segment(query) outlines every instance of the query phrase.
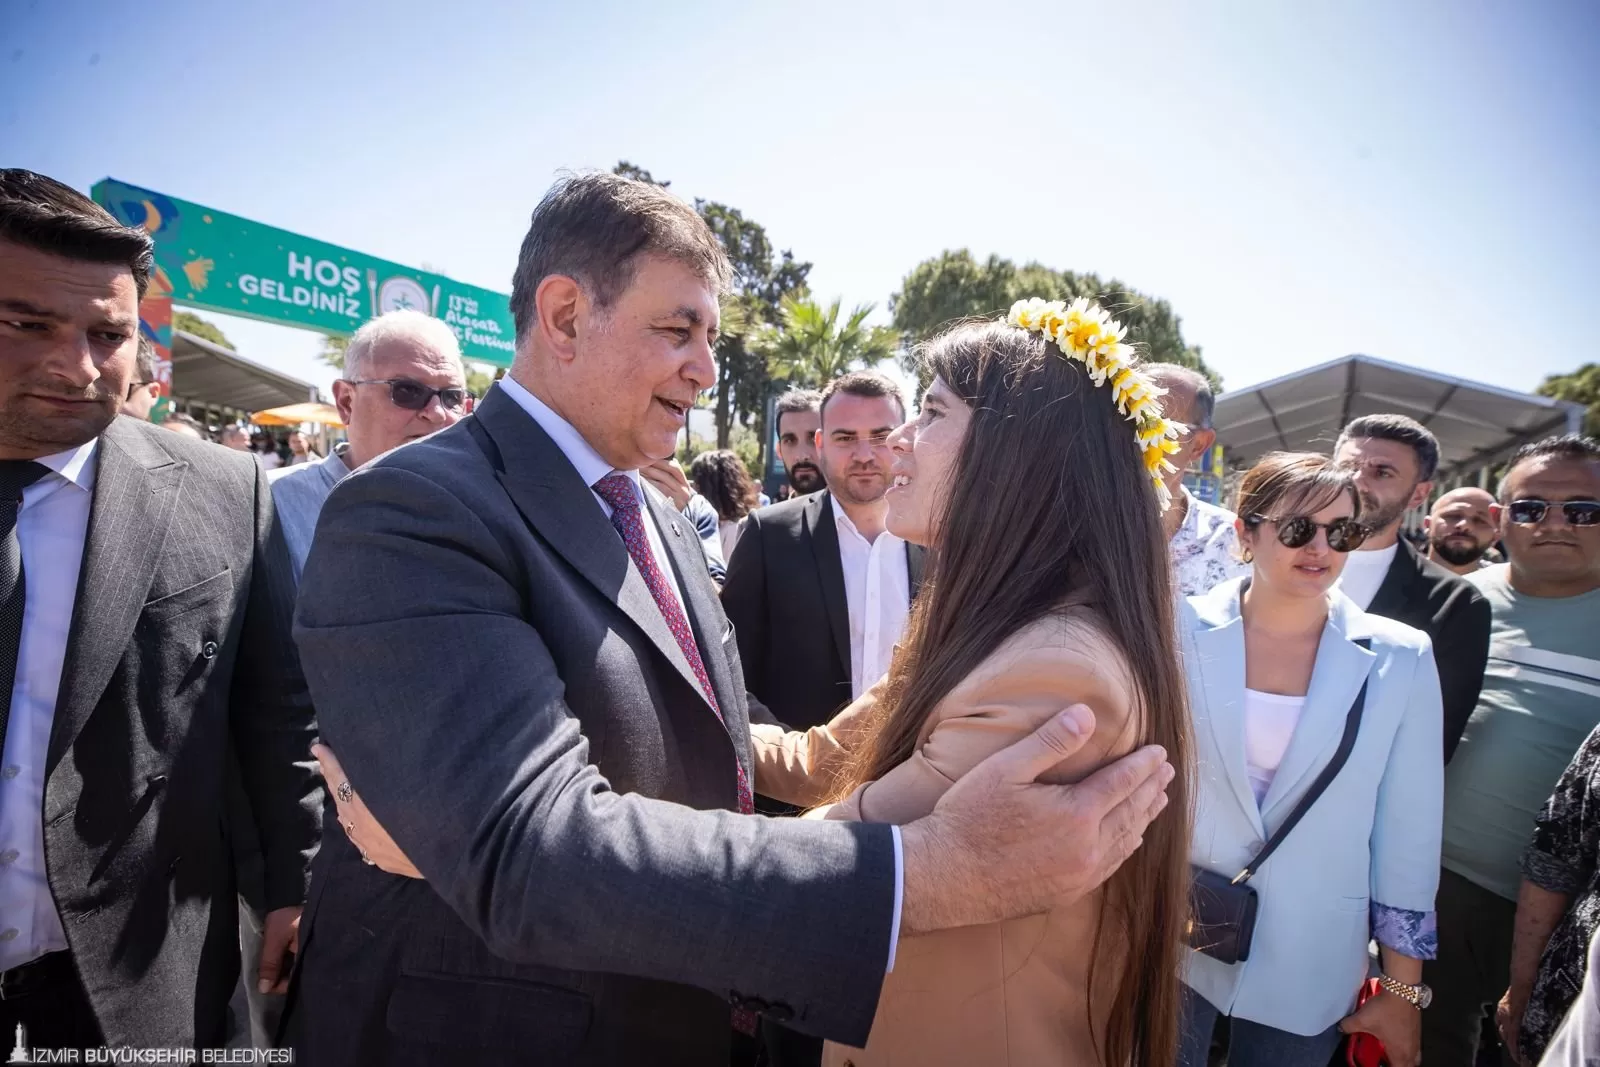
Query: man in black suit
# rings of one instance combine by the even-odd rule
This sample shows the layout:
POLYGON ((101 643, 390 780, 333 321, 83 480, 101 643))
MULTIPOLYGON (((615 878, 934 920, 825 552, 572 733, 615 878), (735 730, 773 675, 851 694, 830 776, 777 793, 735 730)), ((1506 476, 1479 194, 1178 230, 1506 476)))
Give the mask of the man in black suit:
POLYGON ((287 550, 275 526, 266 480, 254 460, 117 414, 136 362, 140 300, 152 265, 151 242, 66 186, 27 171, 5 169, 0 175, 0 619, 0 752, 0 1033, 21 1024, 31 1047, 214 1046, 226 1039, 227 1003, 239 973, 238 896, 223 791, 230 773, 240 775, 261 843, 267 920, 260 978, 274 986, 284 979, 316 841, 320 791, 308 754, 314 717, 289 636, 294 594, 287 550))
POLYGON ((904 404, 893 381, 877 372, 853 372, 835 381, 824 390, 815 442, 828 489, 751 513, 731 561, 721 604, 735 627, 747 688, 779 721, 796 730, 821 725, 885 674, 895 643, 900 639, 921 574, 924 550, 889 533, 885 527, 891 457, 885 443, 888 433, 905 420, 904 404))
POLYGON ((1156 752, 1137 753, 1073 788, 1032 781, 1079 745, 1062 718, 965 775, 931 816, 905 826, 748 817, 753 753, 736 645, 688 521, 641 488, 639 469, 672 453, 696 394, 717 380, 712 354, 728 262, 704 220, 662 188, 607 173, 561 180, 536 208, 511 287, 517 346, 513 368, 468 419, 351 474, 328 497, 304 572, 295 630, 324 735, 342 766, 329 780, 348 843, 335 826, 317 861, 287 1025, 301 1065, 432 1064, 711 1065, 729 1062, 732 1024, 749 1030, 757 1014, 864 1045, 898 927, 907 933, 1032 912, 1097 883, 1142 830, 1168 776, 1156 752))
POLYGON ((1425 631, 1432 640, 1444 704, 1444 759, 1449 762, 1478 699, 1488 655, 1491 614, 1489 602, 1470 584, 1422 556, 1399 531, 1406 512, 1427 502, 1440 455, 1437 440, 1424 426, 1405 416, 1383 414, 1354 419, 1343 431, 1335 447, 1335 461, 1354 472, 1362 502, 1361 521, 1372 529, 1361 550, 1350 554, 1339 587, 1363 609, 1425 631))

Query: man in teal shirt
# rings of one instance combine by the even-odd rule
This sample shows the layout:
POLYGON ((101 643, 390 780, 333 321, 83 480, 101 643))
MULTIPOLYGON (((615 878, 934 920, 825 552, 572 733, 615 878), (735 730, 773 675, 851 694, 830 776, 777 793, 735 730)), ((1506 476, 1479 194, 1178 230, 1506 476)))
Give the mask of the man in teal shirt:
POLYGON ((1424 981, 1435 988, 1434 1004, 1424 1015, 1423 1062, 1433 1067, 1474 1067, 1485 1009, 1498 1003, 1508 988, 1521 861, 1538 813, 1579 746, 1600 721, 1600 443, 1575 435, 1544 440, 1518 451, 1502 482, 1494 516, 1511 562, 1466 576, 1491 603, 1493 619, 1489 657, 1481 695, 1446 775, 1442 873, 1437 906, 1439 957, 1425 966, 1424 981))

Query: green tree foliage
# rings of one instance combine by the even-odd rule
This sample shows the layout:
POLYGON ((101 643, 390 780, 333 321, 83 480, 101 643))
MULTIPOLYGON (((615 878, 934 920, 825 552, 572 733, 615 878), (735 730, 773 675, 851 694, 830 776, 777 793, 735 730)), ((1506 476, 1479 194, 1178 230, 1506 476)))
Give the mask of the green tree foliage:
POLYGON ((873 309, 872 304, 858 305, 841 324, 841 301, 837 299, 825 306, 810 298, 789 296, 782 300, 780 326, 763 330, 756 347, 765 352, 774 376, 796 386, 818 388, 847 371, 872 366, 894 355, 900 344, 900 333, 893 328, 867 325, 866 320, 873 309))
POLYGON ((342 371, 349 342, 349 337, 333 335, 325 335, 323 348, 319 355, 319 359, 326 364, 342 371))
POLYGON ((671 183, 667 181, 659 181, 653 177, 649 171, 624 160, 619 162, 613 170, 613 174, 664 187, 669 187, 671 183))
POLYGON ((465 363, 465 381, 466 387, 473 397, 482 398, 493 383, 494 377, 481 364, 465 363))
POLYGON ((1587 413, 1584 424, 1584 432, 1590 435, 1600 435, 1600 363, 1587 363, 1568 374, 1550 375, 1535 391, 1540 395, 1575 402, 1587 406, 1587 413))
POLYGON ((180 330, 213 343, 234 352, 236 348, 216 325, 187 310, 175 310, 172 319, 172 329, 180 330))
MULTIPOLYGON (((914 341, 925 340, 949 324, 969 317, 994 318, 1004 313, 1015 300, 1030 297, 1070 300, 1081 296, 1093 299, 1128 327, 1128 339, 1138 345, 1146 360, 1181 364, 1203 372, 1220 392, 1221 377, 1202 360, 1200 347, 1187 344, 1181 336, 1181 321, 1166 301, 1137 292, 1118 280, 1104 281, 1097 275, 1054 270, 1036 262, 1017 267, 1012 261, 993 255, 980 264, 967 249, 947 252, 918 264, 906 277, 889 305, 894 325, 914 341)), ((918 370, 908 355, 901 359, 907 371, 915 375, 918 370)))

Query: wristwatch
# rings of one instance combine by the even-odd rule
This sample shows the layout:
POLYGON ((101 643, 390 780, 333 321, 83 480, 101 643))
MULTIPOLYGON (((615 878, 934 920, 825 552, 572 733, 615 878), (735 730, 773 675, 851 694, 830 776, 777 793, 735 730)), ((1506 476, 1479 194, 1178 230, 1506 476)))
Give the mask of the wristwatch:
POLYGON ((1426 1009, 1432 1004, 1433 992, 1430 987, 1424 984, 1411 985, 1397 980, 1383 973, 1377 980, 1383 990, 1407 1002, 1420 1011, 1426 1009))

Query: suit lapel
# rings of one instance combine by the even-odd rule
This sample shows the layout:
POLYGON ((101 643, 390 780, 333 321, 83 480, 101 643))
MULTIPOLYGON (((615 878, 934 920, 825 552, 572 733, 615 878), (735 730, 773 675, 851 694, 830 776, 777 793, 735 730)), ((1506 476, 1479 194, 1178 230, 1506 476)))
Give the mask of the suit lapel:
POLYGON ((103 433, 96 451, 97 466, 85 550, 46 763, 46 774, 52 771, 93 712, 129 642, 152 583, 188 465, 168 455, 136 433, 124 432, 119 418, 103 433))
POLYGON ((1398 618, 1407 603, 1412 602, 1412 586, 1420 576, 1418 555, 1405 539, 1401 538, 1398 549, 1384 578, 1367 609, 1369 613, 1388 618, 1398 618))
POLYGON ((732 740, 736 756, 748 774, 752 774, 748 716, 743 693, 735 690, 731 668, 723 651, 722 634, 718 628, 721 617, 707 574, 705 557, 697 533, 682 516, 647 493, 651 508, 676 573, 674 577, 683 593, 687 617, 716 698, 718 710, 732 740))
POLYGON ((806 508, 806 520, 809 531, 811 548, 815 557, 830 628, 844 673, 849 676, 852 664, 849 627, 848 606, 836 523, 831 504, 831 493, 824 491, 815 496, 806 508))
POLYGON ((529 525, 582 576, 635 623, 696 692, 700 692, 698 682, 641 573, 634 564, 620 536, 572 464, 539 425, 512 400, 496 388, 478 406, 474 416, 491 439, 499 455, 498 479, 529 525))
POLYGON ((1205 703, 1206 715, 1221 763, 1212 773, 1220 774, 1259 836, 1266 837, 1261 812, 1250 784, 1246 760, 1244 711, 1243 702, 1246 684, 1243 622, 1236 614, 1231 620, 1215 628, 1196 630, 1193 634, 1195 656, 1203 681, 1201 696, 1205 703))
POLYGON ((1349 711, 1377 656, 1353 642, 1365 633, 1364 629, 1351 624, 1358 623, 1362 613, 1348 599, 1335 595, 1335 605, 1320 639, 1316 662, 1300 718, 1261 808, 1268 823, 1287 813, 1308 784, 1315 771, 1325 765, 1342 737, 1349 711))

